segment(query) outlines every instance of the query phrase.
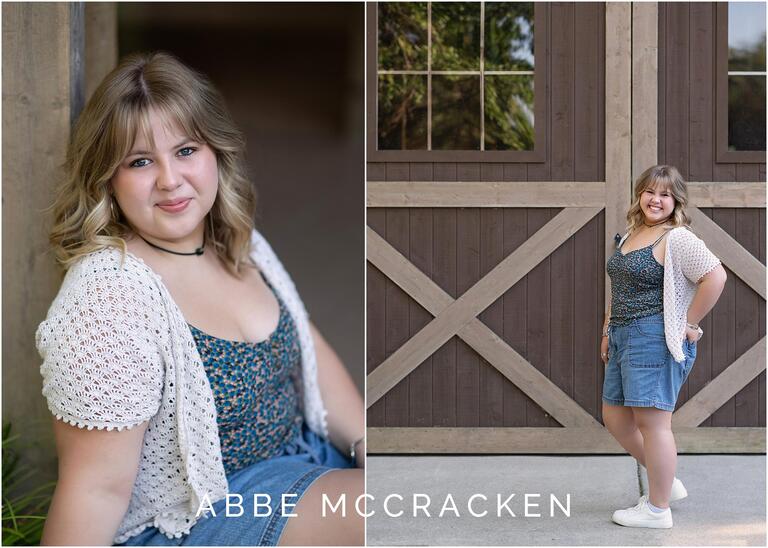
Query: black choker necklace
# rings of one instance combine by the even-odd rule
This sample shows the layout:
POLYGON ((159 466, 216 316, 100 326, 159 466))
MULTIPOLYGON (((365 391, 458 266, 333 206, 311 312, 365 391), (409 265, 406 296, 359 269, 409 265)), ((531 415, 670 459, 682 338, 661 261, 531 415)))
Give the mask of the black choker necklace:
POLYGON ((667 222, 668 222, 669 219, 666 219, 654 224, 647 224, 644 219, 643 223, 645 226, 650 228, 653 227, 658 226, 667 222))
POLYGON ((139 234, 139 237, 143 240, 149 245, 154 248, 165 252, 177 255, 186 256, 198 256, 203 255, 204 251, 205 243, 205 234, 204 234, 202 246, 198 248, 193 252, 179 252, 167 249, 159 246, 150 242, 144 238, 139 234))

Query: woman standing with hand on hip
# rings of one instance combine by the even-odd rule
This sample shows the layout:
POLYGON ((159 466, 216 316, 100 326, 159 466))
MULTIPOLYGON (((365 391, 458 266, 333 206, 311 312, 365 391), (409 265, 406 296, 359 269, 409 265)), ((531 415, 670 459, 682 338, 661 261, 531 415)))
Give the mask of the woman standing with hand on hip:
POLYGON ((698 324, 717 302, 726 282, 726 273, 718 260, 689 228, 690 220, 685 210, 688 200, 687 186, 677 169, 671 166, 659 165, 647 169, 636 182, 633 202, 627 215, 628 229, 606 267, 611 280, 611 300, 603 327, 600 358, 607 364, 603 389, 603 416, 605 425, 614 438, 648 471, 649 494, 642 496, 636 506, 614 512, 613 521, 625 527, 671 528, 673 524, 669 503, 687 496, 686 488, 675 476, 677 453, 671 426, 671 419, 680 389, 690 373, 696 357, 697 342, 703 334, 698 324))

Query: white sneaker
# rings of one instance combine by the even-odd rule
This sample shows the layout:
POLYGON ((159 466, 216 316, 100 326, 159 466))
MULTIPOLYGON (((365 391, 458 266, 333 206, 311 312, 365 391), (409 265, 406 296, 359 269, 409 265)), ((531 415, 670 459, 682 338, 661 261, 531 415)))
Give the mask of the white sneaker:
POLYGON ((656 513, 650 510, 647 505, 647 496, 642 496, 638 504, 631 508, 618 510, 613 513, 612 520, 619 525, 630 527, 637 527, 667 529, 673 527, 673 522, 671 512, 669 508, 660 513, 656 513))
POLYGON ((688 493, 686 489, 681 480, 675 477, 673 480, 670 496, 670 503, 681 500, 687 497, 688 493))
MULTIPOLYGON (((670 495, 670 503, 681 500, 687 497, 688 493, 682 481, 675 477, 672 484, 670 495)), ((647 471, 644 466, 640 465, 639 464, 642 475, 641 479, 645 490, 648 491, 648 486, 647 471)))

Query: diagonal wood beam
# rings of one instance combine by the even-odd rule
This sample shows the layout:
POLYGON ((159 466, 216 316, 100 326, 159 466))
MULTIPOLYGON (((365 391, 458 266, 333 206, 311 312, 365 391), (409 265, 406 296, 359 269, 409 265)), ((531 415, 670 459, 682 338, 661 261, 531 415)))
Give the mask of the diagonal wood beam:
MULTIPOLYGON (((567 427, 588 427, 601 428, 600 424, 577 403, 548 378, 534 367, 476 317, 459 331, 458 335, 500 372, 561 424, 567 427)), ((433 315, 437 316, 455 300, 374 231, 368 227, 367 245, 369 261, 433 315)), ((369 400, 369 406, 374 403, 369 400)))
POLYGON ((710 250, 740 278, 764 299, 766 299, 766 267, 716 223, 697 208, 691 207, 688 211, 692 219, 695 231, 706 243, 710 250))
POLYGON ((367 376, 367 392, 369 405, 377 401, 401 380, 501 295, 556 249, 599 212, 602 208, 568 208, 563 210, 502 261, 493 269, 404 344, 367 376))
POLYGON ((711 415, 762 372, 766 369, 766 340, 764 336, 761 340, 744 353, 714 379, 698 392, 674 413, 672 417, 672 425, 678 427, 696 427, 711 415))

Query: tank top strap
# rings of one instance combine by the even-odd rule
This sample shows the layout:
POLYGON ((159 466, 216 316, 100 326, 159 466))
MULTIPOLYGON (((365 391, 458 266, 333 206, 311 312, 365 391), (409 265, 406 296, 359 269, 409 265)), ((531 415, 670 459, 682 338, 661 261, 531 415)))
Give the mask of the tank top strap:
POLYGON ((653 248, 667 235, 668 231, 665 230, 658 239, 657 239, 651 244, 651 248, 653 248))

